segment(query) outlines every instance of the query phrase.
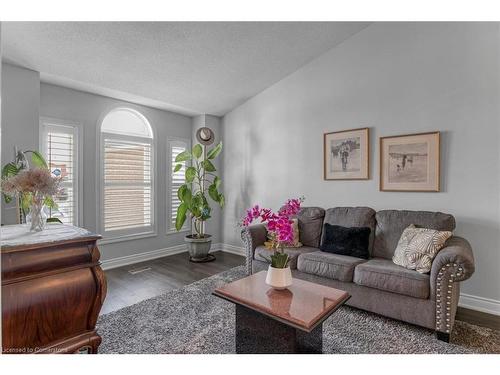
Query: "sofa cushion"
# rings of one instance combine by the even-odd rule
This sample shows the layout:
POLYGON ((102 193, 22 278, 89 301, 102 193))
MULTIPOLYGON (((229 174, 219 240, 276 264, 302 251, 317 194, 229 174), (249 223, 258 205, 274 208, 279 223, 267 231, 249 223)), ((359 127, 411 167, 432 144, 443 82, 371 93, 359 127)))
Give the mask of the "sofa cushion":
MULTIPOLYGON (((294 248, 290 247, 283 250, 288 254, 290 259, 289 261, 289 265, 291 269, 297 269, 297 259, 300 254, 317 251, 319 249, 311 247, 303 246, 302 247, 294 248)), ((262 261, 266 260, 260 255, 262 255, 268 258, 272 255, 272 251, 268 250, 265 246, 261 245, 256 248, 254 254, 254 259, 262 261)))
POLYGON ((323 240, 320 246, 321 251, 327 252, 335 254, 367 259, 369 258, 369 241, 371 230, 367 227, 346 227, 325 223, 323 230, 323 240))
POLYGON ((370 254, 372 253, 375 228, 375 216, 376 212, 372 209, 368 207, 336 207, 327 209, 325 213, 324 223, 325 223, 347 227, 368 227, 371 231, 370 235, 369 250, 370 254))
POLYGON ((300 271, 306 273, 346 282, 352 282, 353 280, 355 266, 367 261, 366 260, 349 256, 335 254, 318 251, 302 254, 298 257, 297 268, 300 271))
POLYGON ((372 256, 388 259, 392 259, 399 240, 405 228, 412 224, 418 227, 432 229, 440 231, 453 231, 455 228, 455 218, 451 215, 439 212, 414 211, 383 210, 376 213, 376 219, 375 238, 372 256))
POLYGON ((300 241, 304 246, 308 246, 318 248, 320 244, 321 233, 322 231, 323 221, 325 214, 325 209, 318 207, 302 207, 297 216, 299 225, 299 235, 300 241))
POLYGON ((430 278, 428 274, 422 274, 413 270, 409 270, 403 267, 396 265, 390 260, 379 258, 375 258, 361 264, 357 265, 354 271, 354 283, 365 286, 396 293, 424 299, 429 298, 430 288, 430 278))

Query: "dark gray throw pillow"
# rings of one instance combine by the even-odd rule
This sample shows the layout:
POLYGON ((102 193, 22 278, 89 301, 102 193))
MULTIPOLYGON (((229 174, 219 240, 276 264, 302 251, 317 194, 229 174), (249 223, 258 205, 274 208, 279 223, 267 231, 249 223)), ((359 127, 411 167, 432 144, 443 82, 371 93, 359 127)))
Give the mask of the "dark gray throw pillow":
POLYGON ((324 223, 324 234, 323 241, 320 246, 320 250, 326 252, 342 255, 344 255, 367 259, 369 258, 369 239, 371 230, 367 227, 346 227, 324 223))

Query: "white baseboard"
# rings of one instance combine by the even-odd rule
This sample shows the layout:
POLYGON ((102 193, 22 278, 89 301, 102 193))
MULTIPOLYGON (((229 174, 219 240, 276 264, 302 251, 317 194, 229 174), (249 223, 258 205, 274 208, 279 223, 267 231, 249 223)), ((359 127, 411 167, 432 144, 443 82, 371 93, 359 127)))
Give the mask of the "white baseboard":
POLYGON ((487 313, 500 316, 500 301, 496 300, 462 293, 460 296, 459 306, 469 309, 487 313))
MULTIPOLYGON (((101 266, 103 270, 107 270, 115 268, 133 264, 168 256, 182 253, 187 251, 185 243, 167 248, 159 249, 140 253, 106 260, 103 260, 101 266)), ((243 248, 235 246, 219 243, 214 243, 210 252, 221 251, 243 256, 245 255, 243 248)))
POLYGON ((245 249, 242 247, 226 244, 219 244, 221 245, 220 249, 221 251, 237 255, 245 257, 245 249))
POLYGON ((159 249, 140 253, 106 260, 103 260, 101 266, 103 270, 107 270, 137 263, 155 259, 176 254, 182 253, 187 251, 186 245, 182 244, 183 245, 178 245, 167 248, 159 249))

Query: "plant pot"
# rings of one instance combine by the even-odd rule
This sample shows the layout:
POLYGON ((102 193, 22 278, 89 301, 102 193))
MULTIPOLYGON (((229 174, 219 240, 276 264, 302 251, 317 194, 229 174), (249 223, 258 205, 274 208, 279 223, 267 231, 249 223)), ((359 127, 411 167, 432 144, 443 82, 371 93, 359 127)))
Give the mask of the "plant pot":
POLYGON ((202 238, 198 238, 191 235, 185 236, 185 241, 187 244, 187 248, 190 256, 193 261, 201 261, 209 258, 209 252, 211 248, 211 235, 206 235, 202 238))
POLYGON ((275 268, 269 265, 265 282, 268 285, 275 289, 280 290, 286 289, 292 285, 292 276, 291 272, 290 267, 282 268, 275 268))

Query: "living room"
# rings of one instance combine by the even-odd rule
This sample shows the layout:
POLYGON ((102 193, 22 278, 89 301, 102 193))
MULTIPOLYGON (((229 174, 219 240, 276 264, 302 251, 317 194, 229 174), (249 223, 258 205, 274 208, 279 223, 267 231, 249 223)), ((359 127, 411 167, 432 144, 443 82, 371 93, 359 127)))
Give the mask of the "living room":
POLYGON ((339 354, 464 354, 479 354, 500 354, 500 170, 499 166, 500 22, 462 17, 412 21, 399 16, 387 23, 374 16, 369 21, 290 18, 241 22, 241 18, 163 20, 125 17, 114 21, 77 21, 63 13, 58 21, 17 21, 26 17, 0 18, 2 210, 2 353, 177 354, 244 354, 324 353, 337 360, 339 354))

